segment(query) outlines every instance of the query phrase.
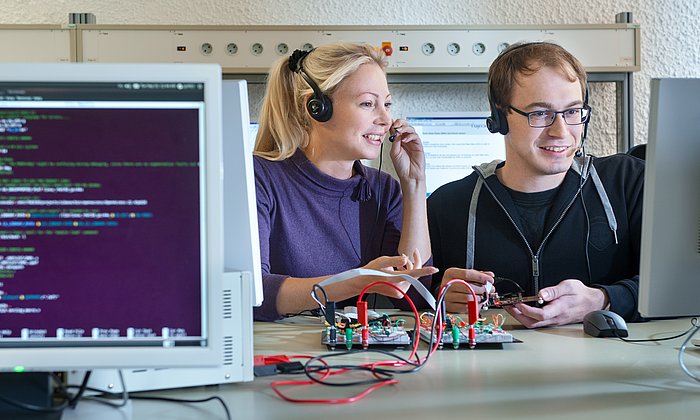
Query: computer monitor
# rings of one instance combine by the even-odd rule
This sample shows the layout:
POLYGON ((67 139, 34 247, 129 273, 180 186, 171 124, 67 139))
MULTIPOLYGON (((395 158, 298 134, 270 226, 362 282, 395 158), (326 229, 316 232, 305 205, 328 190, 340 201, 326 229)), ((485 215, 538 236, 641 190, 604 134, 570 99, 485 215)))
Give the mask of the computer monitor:
POLYGON ((250 121, 250 143, 252 148, 254 148, 258 130, 259 130, 259 123, 250 121))
POLYGON ((649 317, 694 316, 700 315, 700 141, 696 124, 700 119, 700 108, 697 104, 700 93, 700 79, 680 79, 664 78, 651 80, 649 131, 646 159, 640 275, 639 310, 642 315, 649 317))
POLYGON ((249 273, 251 276, 253 305, 260 306, 263 300, 262 277, 258 229, 253 166, 253 151, 255 139, 253 129, 257 132, 257 124, 250 123, 247 84, 245 80, 227 80, 223 81, 222 91, 223 111, 224 198, 224 245, 225 253, 224 257, 225 269, 229 271, 249 273))
MULTIPOLYGON (((252 289, 259 286, 241 286, 245 276, 225 272, 224 217, 250 219, 252 164, 234 180, 246 194, 240 197, 234 213, 224 214, 224 157, 222 151, 222 87, 220 66, 208 64, 30 64, 0 64, 0 293, 0 372, 12 372, 107 368, 218 367, 224 360, 252 356, 249 341, 243 344, 245 355, 232 354, 231 341, 252 340, 252 289), (229 333, 231 323, 237 335, 232 340, 229 333)), ((258 250, 256 241, 246 230, 225 245, 258 250)), ((247 128, 247 101, 245 111, 226 116, 247 128)), ((235 161, 244 169, 244 153, 235 161)))
POLYGON ((496 159, 505 160, 505 148, 503 137, 489 132, 486 125, 487 112, 473 112, 471 113, 438 113, 420 114, 407 117, 407 121, 413 126, 421 137, 425 151, 427 192, 428 196, 439 187, 449 182, 463 178, 472 172, 472 167, 496 159))
MULTIPOLYGON (((99 389, 109 389, 113 392, 122 392, 125 386, 128 391, 138 391, 240 382, 253 380, 252 306, 262 304, 262 279, 257 222, 257 215, 253 174, 252 146, 249 141, 249 125, 247 83, 243 80, 224 80, 222 87, 223 121, 224 239, 224 330, 227 346, 218 366, 192 369, 130 368, 121 370, 121 374, 113 369, 92 370, 89 386, 99 389)), ((70 371, 69 376, 71 384, 79 384, 85 372, 80 371, 70 371)))

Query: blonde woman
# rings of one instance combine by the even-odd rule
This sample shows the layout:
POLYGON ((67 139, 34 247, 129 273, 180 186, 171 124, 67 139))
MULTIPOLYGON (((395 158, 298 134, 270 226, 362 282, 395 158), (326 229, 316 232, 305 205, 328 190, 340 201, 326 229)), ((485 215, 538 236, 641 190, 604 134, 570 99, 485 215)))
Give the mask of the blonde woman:
MULTIPOLYGON (((256 320, 272 320, 318 307, 310 295, 313 285, 333 274, 361 267, 422 277, 426 286, 437 269, 422 265, 431 258, 426 212, 426 191, 423 146, 414 129, 403 120, 393 120, 390 112, 391 98, 386 77, 384 56, 369 45, 346 43, 322 45, 309 52, 296 51, 292 56, 280 59, 271 70, 261 111, 254 161, 265 303, 254 311, 256 320), (391 133, 394 140, 390 145, 390 156, 399 179, 362 164, 361 159, 375 159, 380 156, 382 143, 391 133)), ((368 284, 379 277, 360 276, 325 287, 329 299, 347 305, 368 284)), ((372 289, 389 297, 401 308, 400 293, 389 287, 372 289)), ((397 278, 391 281, 404 291, 409 290, 410 283, 397 278)), ((417 302, 423 301, 411 293, 417 302)))

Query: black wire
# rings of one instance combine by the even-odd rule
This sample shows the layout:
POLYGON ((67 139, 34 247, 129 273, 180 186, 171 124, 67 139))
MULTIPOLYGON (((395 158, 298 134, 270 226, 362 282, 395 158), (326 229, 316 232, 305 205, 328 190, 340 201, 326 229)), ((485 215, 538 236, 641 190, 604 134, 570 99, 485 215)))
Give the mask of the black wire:
POLYGON ((200 399, 192 399, 172 398, 168 397, 146 396, 135 395, 131 394, 130 399, 149 400, 190 404, 203 403, 211 401, 218 401, 224 409, 227 420, 231 420, 230 412, 228 406, 222 398, 218 396, 214 396, 206 398, 200 399))
MULTIPOLYGON (((192 399, 176 398, 155 396, 135 395, 133 393, 129 395, 129 399, 136 400, 149 400, 169 402, 180 403, 203 403, 215 400, 221 404, 225 412, 227 420, 231 420, 230 410, 222 398, 215 396, 199 399, 192 399)), ((85 387, 86 390, 101 393, 93 398, 100 398, 108 400, 122 399, 122 394, 119 393, 115 393, 92 387, 85 387)))
MULTIPOLYGON (((426 364, 430 354, 426 356, 425 360, 421 363, 419 354, 415 353, 415 362, 405 358, 395 353, 375 348, 369 348, 328 353, 311 358, 305 363, 303 373, 312 381, 323 385, 334 386, 348 386, 367 385, 392 380, 395 374, 413 373, 419 371, 426 364), (323 364, 321 360, 329 358, 361 353, 365 354, 371 352, 386 355, 403 363, 403 366, 413 366, 409 369, 401 369, 389 368, 382 366, 348 365, 343 364, 335 365, 323 364), (319 374, 323 372, 330 372, 343 369, 347 370, 368 372, 382 377, 367 380, 363 380, 348 382, 333 382, 313 376, 313 374, 319 374), (313 364, 317 362, 322 363, 318 365, 313 364)), ((416 328, 413 329, 413 344, 420 339, 416 328)), ((415 323, 420 323, 413 313, 409 315, 401 315, 405 318, 413 318, 415 323)))
POLYGON ((519 283, 509 278, 501 277, 496 276, 495 278, 494 276, 494 282, 493 284, 494 288, 500 283, 508 283, 513 285, 516 286, 519 293, 524 293, 524 290, 519 283))
POLYGON ((310 310, 305 310, 295 313, 290 313, 282 315, 285 318, 290 318, 300 316, 313 317, 317 317, 325 314, 324 313, 321 309, 312 309, 310 310))
POLYGON ((395 374, 399 374, 412 373, 418 371, 424 364, 415 363, 394 353, 378 349, 365 349, 361 350, 353 350, 320 355, 310 359, 306 362, 304 372, 309 379, 317 383, 324 385, 341 387, 373 384, 392 380, 395 374), (319 362, 324 359, 352 354, 361 353, 365 354, 369 352, 377 353, 389 356, 402 362, 406 365, 413 366, 413 368, 401 370, 377 366, 355 365, 315 365, 312 363, 319 362), (313 376, 313 374, 332 370, 349 370, 369 372, 382 377, 373 379, 345 382, 333 382, 313 376))
POLYGON ((614 335, 615 333, 616 335, 614 336, 622 341, 631 343, 640 342, 653 342, 670 340, 679 338, 684 336, 688 334, 697 328, 695 326, 698 321, 698 318, 692 318, 691 321, 692 326, 684 332, 673 336, 653 339, 629 339, 622 337, 618 335, 616 330, 613 330, 614 335))
POLYGON ((326 295, 325 289, 318 284, 313 284, 311 294, 313 299, 319 304, 319 309, 324 318, 326 317, 326 312, 325 308, 328 303, 327 293, 326 295), (317 296, 316 291, 317 289, 321 290, 324 299, 323 303, 321 303, 317 296))
POLYGON ((586 263, 589 282, 593 282, 592 274, 591 270, 590 261, 589 250, 590 228, 590 221, 589 216, 583 195, 582 188, 582 183, 579 189, 581 196, 581 200, 585 216, 586 216, 586 223, 587 229, 586 231, 585 250, 586 263))
POLYGON ((87 371, 84 376, 81 384, 79 388, 77 393, 67 402, 69 406, 74 409, 77 405, 79 400, 83 395, 88 383, 92 371, 87 371))
MULTIPOLYGON (((377 226, 381 209, 381 205, 383 198, 383 184, 381 181, 381 171, 383 159, 383 152, 384 142, 382 141, 380 145, 380 149, 377 178, 376 184, 377 194, 376 201, 377 205, 374 222, 372 226, 369 240, 367 243, 366 250, 370 247, 373 241, 375 231, 377 230, 377 226)), ((372 304, 368 306, 373 310, 376 310, 377 298, 377 293, 372 293, 372 304)), ((382 247, 380 244, 379 253, 381 256, 382 247)), ((383 245, 383 240, 379 243, 383 245)), ((385 232, 383 228, 381 232, 385 232)))

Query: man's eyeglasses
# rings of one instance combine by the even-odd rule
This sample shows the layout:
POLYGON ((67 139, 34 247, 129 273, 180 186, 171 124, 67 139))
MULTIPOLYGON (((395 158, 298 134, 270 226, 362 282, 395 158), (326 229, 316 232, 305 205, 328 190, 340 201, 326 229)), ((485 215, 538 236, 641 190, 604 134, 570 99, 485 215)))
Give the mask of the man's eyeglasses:
POLYGON ((587 105, 582 106, 584 107, 570 108, 563 111, 541 110, 542 111, 525 112, 509 105, 510 109, 523 116, 527 117, 529 126, 535 128, 544 128, 550 126, 554 123, 557 114, 561 114, 568 125, 578 125, 586 123, 590 117, 591 107, 587 105))

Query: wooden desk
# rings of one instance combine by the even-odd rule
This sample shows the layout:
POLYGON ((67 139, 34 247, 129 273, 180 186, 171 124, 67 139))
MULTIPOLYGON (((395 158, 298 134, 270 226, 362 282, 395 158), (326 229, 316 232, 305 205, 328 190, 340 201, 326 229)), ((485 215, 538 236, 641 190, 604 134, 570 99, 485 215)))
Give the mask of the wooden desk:
MULTIPOLYGON (((398 376, 399 384, 382 388, 356 403, 339 405, 295 404, 283 401, 273 393, 269 383, 289 376, 263 377, 249 383, 152 393, 174 397, 194 398, 218 395, 225 399, 234 418, 245 419, 425 419, 439 418, 530 419, 666 419, 697 418, 700 413, 700 384, 687 377, 678 366, 678 349, 683 339, 654 343, 631 344, 614 339, 592 338, 583 333, 581 324, 536 330, 517 329, 511 332, 523 343, 506 344, 503 350, 437 351, 420 372, 398 376)), ((255 354, 320 354, 326 351, 320 344, 320 322, 309 319, 294 319, 276 323, 255 323, 255 354)), ((134 419, 157 419, 224 418, 222 408, 214 403, 189 407, 165 403, 133 401, 134 419)), ((687 330, 690 326, 689 318, 628 325, 631 338, 663 337, 687 330)), ((337 398, 354 394, 360 389, 314 386, 294 392, 298 397, 337 398)), ((686 365, 695 372, 700 372, 700 350, 696 346, 686 353, 686 365)), ((360 354, 356 361, 364 360, 360 354)))

